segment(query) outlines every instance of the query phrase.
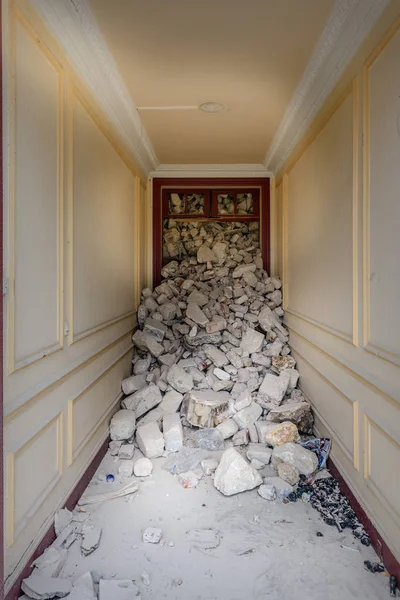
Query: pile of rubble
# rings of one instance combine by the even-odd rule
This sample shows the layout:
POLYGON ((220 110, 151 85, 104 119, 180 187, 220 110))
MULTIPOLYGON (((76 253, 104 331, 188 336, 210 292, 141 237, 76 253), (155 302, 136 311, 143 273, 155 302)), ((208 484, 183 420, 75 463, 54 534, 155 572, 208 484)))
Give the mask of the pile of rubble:
POLYGON ((176 219, 165 219, 163 230, 163 255, 164 259, 175 258, 196 257, 199 249, 203 244, 209 246, 219 242, 233 244, 239 244, 238 249, 243 249, 245 243, 258 246, 259 244, 259 226, 258 222, 251 222, 247 224, 242 222, 226 222, 222 223, 201 221, 188 219, 180 221, 176 219))
MULTIPOLYGON (((69 547, 79 540, 82 556, 88 556, 100 545, 102 529, 89 523, 84 506, 137 492, 140 484, 136 478, 148 477, 153 471, 153 458, 166 457, 163 468, 171 472, 184 487, 195 487, 203 477, 211 477, 216 490, 228 496, 256 488, 263 499, 290 502, 300 498, 315 507, 327 523, 341 530, 348 526, 362 543, 369 545, 369 538, 325 466, 330 441, 313 438, 313 417, 310 404, 298 388, 299 375, 288 344, 289 334, 283 323, 281 282, 264 271, 261 253, 250 234, 222 238, 218 227, 208 231, 196 253, 180 262, 170 261, 162 270, 163 282, 152 291, 144 288, 138 314, 138 328, 134 334, 133 374, 122 382, 123 398, 120 409, 111 419, 109 451, 119 464, 119 477, 126 485, 113 492, 82 497, 73 513, 65 509, 57 513, 55 525, 57 540, 35 563, 34 572, 21 585, 26 598, 37 599, 68 596, 72 600, 107 600, 120 597, 121 587, 129 591, 129 597, 138 597, 139 591, 134 582, 103 579, 96 572, 86 573, 73 582, 59 577, 69 547), (138 446, 143 456, 134 457, 138 446)), ((194 539, 201 547, 212 548, 219 544, 219 534, 213 530, 193 530, 194 539)), ((161 543, 162 530, 147 528, 143 534, 143 543, 161 543)), ((141 581, 147 586, 148 575, 144 573, 141 581)))
POLYGON ((369 538, 332 478, 332 494, 321 502, 321 490, 326 490, 325 477, 331 477, 325 466, 330 444, 323 440, 313 440, 313 416, 309 402, 298 388, 299 375, 288 344, 289 334, 283 323, 281 281, 264 272, 261 252, 256 242, 255 226, 242 224, 245 230, 233 233, 235 226, 223 231, 218 223, 209 225, 202 235, 194 236, 196 252, 180 262, 171 261, 162 270, 163 282, 153 290, 144 288, 138 314, 138 328, 132 337, 135 348, 132 376, 122 382, 124 397, 121 410, 114 415, 110 428, 112 454, 124 459, 120 467, 124 475, 146 476, 152 472, 151 458, 171 455, 163 467, 178 476, 179 482, 186 487, 196 486, 203 476, 212 476, 214 485, 225 496, 256 488, 261 497, 270 500, 296 501, 300 497, 307 502, 315 495, 312 505, 319 510, 327 523, 351 527, 363 543, 369 544, 369 538), (145 458, 133 460, 135 442, 145 458), (210 451, 220 451, 218 461, 210 451))

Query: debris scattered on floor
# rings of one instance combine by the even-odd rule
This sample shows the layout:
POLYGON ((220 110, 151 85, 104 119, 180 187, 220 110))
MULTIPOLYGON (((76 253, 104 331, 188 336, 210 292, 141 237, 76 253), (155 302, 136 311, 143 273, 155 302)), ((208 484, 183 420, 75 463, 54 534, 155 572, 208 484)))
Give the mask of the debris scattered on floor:
MULTIPOLYGON (((302 501, 317 510, 326 523, 342 531, 348 527, 362 544, 370 545, 370 538, 326 467, 331 441, 314 437, 311 405, 298 386, 300 375, 288 344, 289 334, 283 323, 281 282, 264 271, 261 254, 257 246, 258 232, 252 224, 231 223, 222 229, 216 222, 203 230, 200 224, 180 230, 181 240, 169 242, 168 251, 176 252, 171 244, 181 244, 187 232, 192 231, 191 245, 183 261, 171 261, 162 268, 163 282, 153 290, 143 289, 138 313, 138 328, 132 338, 135 347, 131 375, 121 383, 124 396, 120 408, 111 419, 109 453, 113 462, 101 476, 109 491, 99 494, 85 493, 77 504, 80 508, 120 498, 130 501, 141 486, 152 485, 153 459, 162 459, 164 468, 185 489, 211 483, 225 497, 256 489, 267 511, 268 502, 288 503, 302 501)), ((90 519, 90 513, 71 512, 64 509, 57 513, 55 521, 57 540, 34 564, 35 570, 23 583, 23 591, 32 600, 70 596, 72 600, 123 600, 139 597, 139 586, 151 587, 151 576, 144 570, 136 580, 115 579, 87 573, 72 583, 59 577, 68 548, 79 540, 82 555, 86 557, 95 552, 101 543, 102 529, 90 519)), ((221 542, 221 534, 216 528, 188 530, 185 540, 195 549, 206 551, 217 548, 221 542)), ((167 543, 160 528, 150 527, 143 530, 143 543, 173 548, 174 542, 167 543)), ((365 568, 372 572, 381 572, 383 565, 366 561, 365 568)), ((234 554, 245 557, 256 551, 251 548, 234 554)), ((183 580, 175 577, 170 585, 179 587, 183 580)), ((263 516, 257 513, 252 521, 257 524, 263 516)), ((391 590, 397 583, 392 579, 391 590)))

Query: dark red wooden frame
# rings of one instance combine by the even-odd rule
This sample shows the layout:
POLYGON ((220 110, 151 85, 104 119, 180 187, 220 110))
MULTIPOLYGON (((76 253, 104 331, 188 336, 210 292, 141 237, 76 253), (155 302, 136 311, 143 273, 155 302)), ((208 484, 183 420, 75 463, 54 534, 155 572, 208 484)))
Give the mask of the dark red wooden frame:
MULTIPOLYGON (((1 365, 0 382, 0 477, 1 486, 0 493, 0 597, 4 598, 4 526, 4 487, 3 456, 3 403, 4 399, 3 394, 3 295, 1 295, 0 304, 0 361, 1 365)), ((2 62, 0 59, 0 131, 1 135, 0 150, 0 224, 1 228, 0 245, 0 281, 3 282, 3 106, 2 102, 3 94, 3 79, 2 62)), ((2 50, 2 11, 0 10, 0 46, 2 50)))
MULTIPOLYGON (((192 178, 153 178, 153 285, 158 285, 161 279, 162 259, 162 191, 164 187, 175 188, 181 187, 182 190, 201 191, 200 188, 205 188, 209 190, 224 189, 249 191, 250 189, 260 188, 261 222, 261 240, 263 261, 265 269, 270 273, 270 178, 192 178)), ((218 220, 235 220, 252 221, 254 217, 241 216, 234 217, 218 217, 218 220)), ((201 216, 189 215, 193 218, 201 218, 201 216)))

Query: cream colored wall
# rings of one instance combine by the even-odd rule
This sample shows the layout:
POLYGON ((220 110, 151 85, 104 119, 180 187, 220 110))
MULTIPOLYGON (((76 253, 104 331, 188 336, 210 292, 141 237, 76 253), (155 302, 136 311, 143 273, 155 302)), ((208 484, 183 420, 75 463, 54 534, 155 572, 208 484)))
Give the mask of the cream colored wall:
POLYGON ((120 398, 120 380, 130 373, 131 337, 140 288, 148 275, 145 248, 149 229, 141 225, 148 212, 145 179, 126 155, 93 101, 77 80, 59 49, 43 27, 27 1, 21 0, 4 6, 6 99, 6 120, 10 125, 5 140, 5 238, 6 246, 5 267, 9 290, 5 298, 5 460, 6 573, 8 590, 43 534, 51 524, 54 513, 63 503, 108 435, 108 421, 120 398))
POLYGON ((284 302, 293 351, 301 376, 300 385, 315 407, 317 432, 333 438, 332 456, 355 494, 395 555, 400 559, 400 482, 397 475, 400 462, 400 328, 398 309, 400 303, 400 280, 398 275, 400 207, 398 197, 400 177, 399 93, 400 28, 399 5, 393 2, 378 25, 382 34, 378 37, 375 30, 347 74, 322 111, 312 129, 277 178, 278 226, 283 232, 282 250, 278 249, 284 280, 284 302))

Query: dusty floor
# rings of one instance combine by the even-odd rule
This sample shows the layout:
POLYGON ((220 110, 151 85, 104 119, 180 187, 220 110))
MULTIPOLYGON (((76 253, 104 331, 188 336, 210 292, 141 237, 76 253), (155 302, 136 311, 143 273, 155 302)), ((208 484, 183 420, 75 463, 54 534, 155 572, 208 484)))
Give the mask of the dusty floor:
MULTIPOLYGON (((81 555, 78 541, 72 545, 61 576, 74 578, 89 570, 96 570, 105 578, 133 579, 140 589, 142 599, 239 600, 263 599, 274 600, 385 600, 389 598, 388 577, 364 571, 363 560, 377 560, 374 551, 361 545, 350 532, 340 533, 334 528, 327 526, 312 507, 301 502, 284 504, 279 501, 270 502, 261 498, 256 490, 225 498, 215 489, 210 477, 205 478, 193 489, 184 489, 174 476, 162 469, 165 458, 154 459, 153 475, 140 481, 140 490, 136 495, 86 507, 90 515, 88 522, 101 526, 103 530, 99 548, 86 558, 81 555), (187 539, 187 532, 194 528, 216 528, 221 534, 220 546, 211 550, 195 549, 187 539), (166 541, 163 546, 143 543, 142 532, 147 527, 161 527, 166 541), (145 585, 142 580, 142 573, 148 574, 151 584, 145 585), (322 532, 324 537, 317 537, 316 532, 322 532)), ((98 493, 120 488, 118 474, 114 483, 102 482, 106 473, 118 471, 118 462, 107 454, 86 493, 98 493)))

